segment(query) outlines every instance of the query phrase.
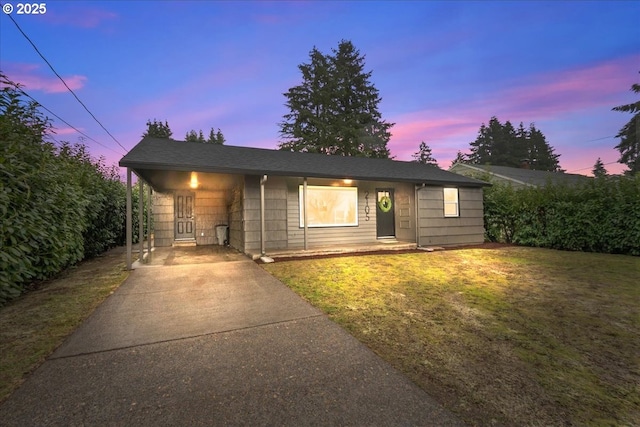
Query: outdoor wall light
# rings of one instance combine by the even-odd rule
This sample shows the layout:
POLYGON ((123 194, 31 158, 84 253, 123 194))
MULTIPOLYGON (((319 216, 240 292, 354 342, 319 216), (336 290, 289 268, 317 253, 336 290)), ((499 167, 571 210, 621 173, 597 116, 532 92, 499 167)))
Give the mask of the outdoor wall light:
POLYGON ((191 172, 190 182, 190 186, 192 189, 196 189, 198 186, 198 182, 197 173, 193 172, 191 172))
POLYGON ((344 179, 343 182, 344 184, 348 184, 347 185, 352 183, 353 181, 350 179, 344 179))

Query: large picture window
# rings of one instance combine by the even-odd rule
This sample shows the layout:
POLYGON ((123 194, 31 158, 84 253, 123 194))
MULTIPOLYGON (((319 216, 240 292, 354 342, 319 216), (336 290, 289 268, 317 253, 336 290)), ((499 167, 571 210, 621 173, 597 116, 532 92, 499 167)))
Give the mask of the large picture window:
MULTIPOLYGON (((307 195, 308 199, 307 204, 308 211, 307 213, 308 227, 327 227, 358 226, 358 221, 357 209, 358 203, 358 192, 357 187, 308 186, 307 187, 307 195)), ((304 187, 300 184, 299 189, 300 223, 300 227, 304 227, 304 187)))
POLYGON ((444 188, 444 217, 459 217, 459 205, 458 188, 444 188))

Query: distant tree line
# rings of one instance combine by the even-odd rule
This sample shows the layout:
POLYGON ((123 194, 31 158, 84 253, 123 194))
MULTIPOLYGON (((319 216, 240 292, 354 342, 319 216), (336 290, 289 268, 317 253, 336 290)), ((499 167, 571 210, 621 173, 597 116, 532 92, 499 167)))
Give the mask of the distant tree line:
MULTIPOLYGON (((215 131, 213 127, 212 127, 207 138, 205 139, 204 134, 202 130, 197 131, 193 130, 188 131, 185 136, 184 141, 189 142, 196 142, 218 144, 222 145, 227 141, 219 128, 215 131)), ((147 128, 142 137, 146 137, 165 138, 169 139, 172 137, 173 133, 167 121, 163 122, 156 119, 152 120, 154 121, 148 120, 146 124, 147 128)))

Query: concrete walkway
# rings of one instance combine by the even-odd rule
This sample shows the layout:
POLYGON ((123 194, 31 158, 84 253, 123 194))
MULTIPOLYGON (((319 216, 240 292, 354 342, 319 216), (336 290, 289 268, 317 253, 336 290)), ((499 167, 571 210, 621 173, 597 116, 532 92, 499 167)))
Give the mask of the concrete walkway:
POLYGON ((415 385, 249 259, 230 257, 225 261, 138 268, 48 360, 0 407, 0 426, 88 425, 135 426, 263 425, 268 426, 343 425, 459 426, 463 424, 415 385))

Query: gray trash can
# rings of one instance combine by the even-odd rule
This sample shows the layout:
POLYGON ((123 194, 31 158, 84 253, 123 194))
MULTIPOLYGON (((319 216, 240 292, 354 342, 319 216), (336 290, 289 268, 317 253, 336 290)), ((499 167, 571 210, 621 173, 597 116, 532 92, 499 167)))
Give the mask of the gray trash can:
POLYGON ((221 225, 216 226, 216 234, 217 244, 220 245, 224 245, 228 244, 228 225, 221 224, 221 225))

